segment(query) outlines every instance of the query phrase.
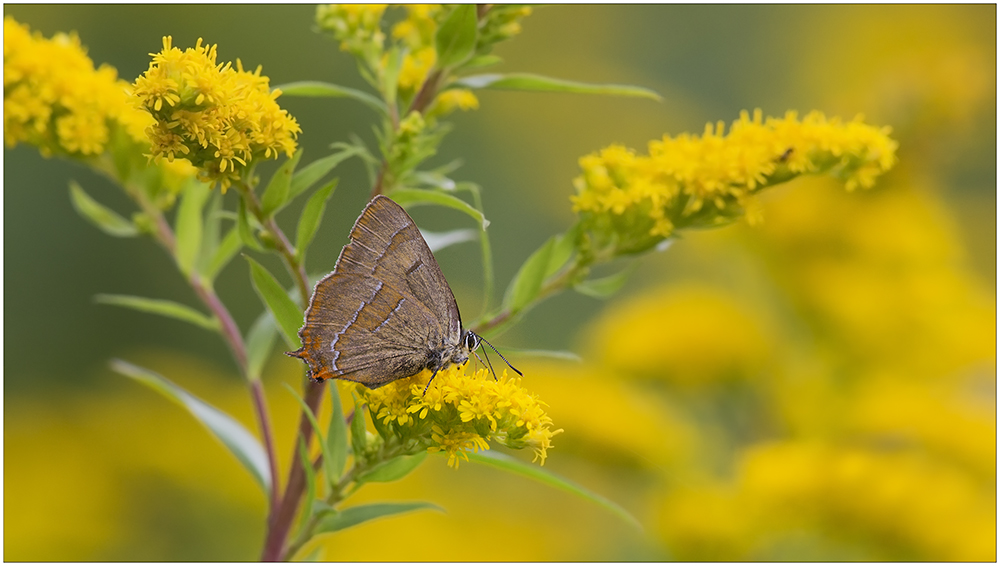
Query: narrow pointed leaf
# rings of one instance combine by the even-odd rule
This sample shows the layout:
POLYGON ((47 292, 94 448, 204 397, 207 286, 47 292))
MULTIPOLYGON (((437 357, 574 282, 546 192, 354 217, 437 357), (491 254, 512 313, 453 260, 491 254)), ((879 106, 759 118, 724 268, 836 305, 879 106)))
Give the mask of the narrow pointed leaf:
POLYGON ((302 156, 303 152, 299 150, 276 171, 271 178, 261 198, 261 205, 262 211, 265 216, 269 216, 285 204, 290 198, 290 187, 294 170, 302 156))
POLYGON ((111 363, 112 370, 143 383, 186 409, 229 449, 249 472, 266 493, 270 485, 271 481, 266 453, 260 443, 246 428, 233 418, 192 395, 162 376, 152 371, 115 358, 111 363))
POLYGON ((437 56, 437 67, 442 69, 457 66, 471 57, 475 48, 478 24, 475 5, 466 4, 457 6, 441 25, 436 34, 435 41, 437 56))
POLYGON ((156 314, 188 322, 209 330, 217 330, 220 326, 218 319, 204 314, 188 306, 168 300, 160 299, 153 299, 135 296, 110 294, 99 294, 94 297, 96 302, 104 304, 124 307, 139 311, 156 314))
POLYGON ((295 349, 299 346, 298 329, 303 325, 303 312, 292 300, 284 289, 275 279, 269 271, 249 256, 244 256, 250 264, 253 287, 274 316, 286 342, 291 349, 295 349))
POLYGON ((348 432, 338 387, 335 382, 331 382, 328 387, 330 392, 332 412, 330 421, 327 431, 327 443, 331 461, 329 468, 335 478, 339 479, 346 463, 348 451, 348 432))
POLYGON ((370 482, 389 482, 396 481, 403 478, 418 467, 423 462, 427 455, 426 451, 411 455, 405 455, 394 458, 380 464, 368 471, 358 476, 357 481, 361 483, 370 482))
POLYGON ((212 191, 204 215, 204 223, 203 235, 196 268, 198 273, 203 273, 211 262, 220 244, 222 212, 222 198, 221 191, 212 191))
POLYGON ((470 461, 490 466, 502 470, 512 472, 572 494, 599 505, 640 530, 644 530, 638 520, 622 507, 606 498, 587 489, 569 480, 547 471, 539 466, 523 462, 505 454, 490 450, 485 450, 478 453, 467 453, 470 461))
POLYGON ((189 184, 184 191, 177 214, 175 231, 176 233, 175 258, 179 268, 184 275, 190 275, 196 262, 201 245, 203 230, 203 220, 202 211, 206 201, 210 194, 209 186, 202 183, 189 184))
POLYGON ((606 277, 593 279, 581 282, 573 286, 575 290, 580 293, 594 298, 603 299, 609 297, 621 289, 638 266, 638 263, 632 263, 630 266, 615 274, 606 277))
POLYGON ((290 190, 290 199, 294 198, 307 190, 342 162, 349 158, 360 154, 362 150, 352 146, 325 157, 317 160, 302 168, 292 179, 290 190))
POLYGON ((247 372, 251 381, 260 379, 263 367, 274 347, 274 343, 278 333, 277 325, 271 312, 265 309, 251 327, 247 334, 246 340, 247 362, 247 372))
POLYGON ((298 444, 299 448, 297 454, 305 474, 306 484, 306 495, 300 511, 299 525, 305 525, 311 513, 311 504, 316 498, 316 477, 315 470, 309 456, 309 452, 302 437, 298 437, 298 444))
POLYGON ((481 232, 473 229, 458 229, 444 232, 435 232, 420 230, 421 234, 433 253, 453 245, 460 243, 477 240, 481 232))
POLYGON ((336 179, 315 192, 308 200, 301 214, 296 233, 296 252, 299 262, 303 262, 308 248, 318 229, 324 213, 327 200, 334 190, 337 184, 336 179))
POLYGON ((315 531, 316 534, 333 532, 343 530, 362 523, 379 518, 424 509, 430 509, 444 512, 442 508, 432 503, 426 502, 404 502, 402 503, 380 503, 361 505, 345 509, 338 513, 329 515, 321 520, 315 531))
POLYGON ((511 358, 517 357, 521 358, 528 357, 557 359, 576 362, 582 362, 583 358, 579 355, 573 352, 565 350, 526 349, 522 349, 498 346, 498 349, 511 358))
POLYGON ((245 245, 256 251, 263 251, 263 247, 254 235, 252 231, 251 223, 245 203, 241 197, 238 204, 237 221, 237 227, 239 236, 245 245))
POLYGON ((476 220, 484 231, 489 224, 481 212, 462 200, 452 195, 436 191, 423 189, 398 189, 391 192, 390 197, 403 207, 427 204, 435 204, 452 208, 463 212, 476 220))
POLYGON ((114 237, 134 237, 139 233, 137 228, 129 221, 103 205, 92 199, 77 182, 71 180, 70 185, 71 201, 75 210, 84 218, 104 232, 114 237))
POLYGON ((242 248, 243 243, 238 226, 233 226, 227 233, 215 250, 213 255, 202 273, 203 277, 209 281, 214 281, 220 272, 242 248))
POLYGON ((556 242, 556 238, 550 238, 524 262, 507 289, 504 301, 505 306, 514 311, 518 311, 536 298, 541 290, 547 272, 553 249, 556 242))
MULTIPOLYGON (((339 474, 332 471, 334 465, 334 461, 329 449, 327 442, 325 442, 321 429, 315 415, 302 398, 297 394, 293 388, 287 384, 284 384, 300 404, 304 413, 312 426, 319 442, 323 460, 323 465, 326 471, 327 481, 330 485, 334 485, 339 479, 339 474)), ((312 467, 311 462, 308 466, 312 467)))
POLYGON ((576 242, 582 228, 582 224, 576 224, 566 232, 557 236, 553 247, 545 277, 553 275, 562 269, 572 257, 573 253, 576 249, 576 242))
POLYGON ((352 450, 355 455, 355 460, 358 460, 358 454, 362 454, 366 445, 367 433, 365 423, 365 415, 364 404, 352 393, 354 401, 355 407, 351 424, 351 438, 352 450))
POLYGON ((321 97, 350 98, 363 103, 381 113, 387 113, 385 106, 379 98, 362 91, 334 84, 317 81, 300 81, 280 85, 276 88, 281 90, 283 95, 306 97, 321 97))
POLYGON ((622 96, 646 98, 658 101, 662 100, 661 96, 652 90, 641 87, 626 85, 584 83, 525 73, 512 73, 508 74, 485 74, 466 76, 455 81, 453 85, 476 89, 509 90, 545 92, 557 92, 622 96))

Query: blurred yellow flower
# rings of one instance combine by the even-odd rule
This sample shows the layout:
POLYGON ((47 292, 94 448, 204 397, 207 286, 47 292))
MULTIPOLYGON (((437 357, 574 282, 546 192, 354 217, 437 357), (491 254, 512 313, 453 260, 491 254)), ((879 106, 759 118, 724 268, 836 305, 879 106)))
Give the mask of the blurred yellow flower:
POLYGON ((153 158, 163 156, 170 160, 183 156, 199 169, 201 181, 219 182, 223 190, 240 179, 243 171, 255 160, 275 158, 282 152, 290 157, 295 151, 297 134, 301 131, 297 121, 275 103, 280 91, 269 91, 267 78, 260 75, 260 66, 252 73, 245 71, 238 59, 235 70, 230 63, 216 65, 216 45, 204 46, 200 38, 195 47, 184 51, 172 46, 172 37, 163 38, 163 50, 154 55, 148 70, 135 81, 132 89, 136 106, 151 114, 156 122, 145 130, 151 141, 153 158))
POLYGON ((116 69, 105 64, 96 70, 75 34, 57 34, 51 39, 45 39, 7 15, 4 19, 4 141, 9 147, 23 142, 36 146, 44 156, 61 155, 79 158, 91 158, 104 153, 119 135, 132 144, 146 144, 144 130, 152 122, 148 115, 131 107, 126 94, 127 83, 118 79, 116 69))
POLYGON ((400 90, 405 91, 413 91, 421 86, 435 63, 436 59, 436 50, 432 47, 424 47, 414 52, 405 54, 399 74, 398 83, 400 90))
POLYGON ((672 287, 636 297, 617 305, 592 326, 589 351, 595 352, 604 365, 625 376, 648 377, 664 380, 673 384, 694 387, 726 381, 755 378, 771 356, 773 339, 762 326, 759 315, 722 293, 699 286, 690 285, 672 287))
POLYGON ((930 460, 917 453, 905 451, 889 451, 856 447, 837 447, 814 443, 787 442, 758 445, 747 451, 739 463, 738 482, 749 506, 764 506, 794 522, 832 520, 862 528, 881 536, 899 540, 918 553, 913 559, 922 560, 989 561, 995 560, 995 495, 948 465, 930 460))
POLYGON ((795 112, 789 111, 784 118, 769 118, 765 121, 759 109, 751 116, 744 110, 726 135, 724 123, 707 124, 702 137, 683 134, 649 142, 649 156, 642 156, 621 146, 614 145, 580 159, 582 174, 573 181, 577 194, 572 197, 573 207, 593 234, 620 254, 635 253, 647 250, 680 229, 716 226, 739 218, 755 193, 771 185, 786 181, 798 175, 830 172, 842 180, 848 189, 872 187, 876 178, 894 165, 897 143, 888 137, 889 129, 866 125, 859 118, 845 124, 814 111, 799 120, 795 112))
POLYGON ((385 440, 392 438, 431 452, 444 451, 449 455, 449 465, 456 467, 466 452, 488 448, 489 439, 513 449, 532 448, 535 454, 534 460, 544 464, 552 437, 563 430, 551 430, 552 421, 545 413, 542 401, 521 387, 521 379, 507 377, 506 369, 497 381, 486 368, 467 375, 464 367, 451 366, 439 371, 428 390, 423 392, 432 374, 429 369, 409 378, 397 380, 377 389, 358 386, 357 392, 367 403, 376 429, 385 440))

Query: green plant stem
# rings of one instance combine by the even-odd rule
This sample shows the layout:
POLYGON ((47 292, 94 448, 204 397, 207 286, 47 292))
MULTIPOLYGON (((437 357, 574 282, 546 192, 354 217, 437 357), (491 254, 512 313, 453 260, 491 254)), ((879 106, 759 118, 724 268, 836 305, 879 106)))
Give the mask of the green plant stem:
POLYGON ((590 262, 576 262, 555 274, 545 281, 537 296, 530 303, 519 309, 504 309, 487 319, 476 323, 471 330, 477 334, 482 335, 486 333, 501 331, 506 326, 547 298, 561 291, 570 286, 589 271, 590 262))
POLYGON ((302 305, 308 305, 311 296, 308 285, 308 278, 303 264, 298 261, 293 245, 277 224, 273 217, 264 215, 259 201, 254 191, 246 183, 239 183, 239 189, 248 209, 255 217, 275 238, 277 244, 277 250, 285 262, 288 270, 294 280, 302 299, 302 305))

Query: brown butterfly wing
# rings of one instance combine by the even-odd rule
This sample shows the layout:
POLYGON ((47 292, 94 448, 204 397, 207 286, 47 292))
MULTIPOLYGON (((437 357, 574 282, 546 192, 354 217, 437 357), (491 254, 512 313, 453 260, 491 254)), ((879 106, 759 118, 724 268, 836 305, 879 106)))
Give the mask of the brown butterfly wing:
POLYGON ((434 352, 458 344, 461 336, 461 323, 456 301, 437 263, 412 220, 398 204, 383 196, 376 196, 362 213, 351 232, 351 241, 342 251, 334 271, 317 284, 306 315, 305 324, 299 332, 304 347, 290 354, 303 359, 309 364, 311 378, 319 380, 338 378, 359 382, 371 387, 377 387, 394 380, 416 374, 433 363, 434 352))
POLYGON ((397 288, 405 294, 409 294, 439 316, 441 323, 441 333, 453 344, 457 344, 461 333, 461 322, 459 310, 452 291, 434 257, 415 224, 403 208, 387 197, 379 195, 372 199, 355 224, 351 232, 351 242, 342 250, 335 269, 335 273, 355 273, 373 276, 397 288))
POLYGON ((430 364, 429 353, 434 342, 435 315, 418 302, 371 276, 334 272, 318 283, 306 316, 306 324, 300 331, 303 347, 294 354, 306 360, 310 367, 310 377, 317 380, 339 378, 359 382, 374 388, 397 379, 416 374, 430 364))

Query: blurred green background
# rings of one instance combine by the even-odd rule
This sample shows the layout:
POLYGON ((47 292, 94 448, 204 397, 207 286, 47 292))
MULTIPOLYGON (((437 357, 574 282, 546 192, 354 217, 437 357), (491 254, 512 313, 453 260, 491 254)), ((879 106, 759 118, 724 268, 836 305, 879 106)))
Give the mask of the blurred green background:
MULTIPOLYGON (((531 251, 573 221, 569 201, 579 157, 615 142, 639 150, 664 134, 700 133, 708 122, 735 120, 740 110, 761 107, 766 115, 814 110, 893 127, 901 162, 870 192, 848 194, 829 179, 800 179, 764 195, 764 225, 688 234, 666 252, 648 256, 621 293, 607 303, 566 292, 535 309, 497 342, 503 346, 575 350, 582 364, 512 361, 526 370, 525 384, 549 403, 556 427, 562 427, 546 466, 624 505, 646 526, 641 534, 599 508, 547 488, 468 464, 453 472, 434 457, 405 481, 362 489, 361 500, 433 500, 448 514, 423 513, 380 521, 322 539, 327 558, 351 560, 996 560, 996 6, 565 6, 536 8, 518 37, 497 47, 505 71, 524 71, 577 80, 642 85, 663 94, 665 101, 484 91, 479 110, 454 116, 455 127, 434 162, 464 161, 453 177, 482 185, 500 290, 531 251)), ((180 409, 107 369, 115 356, 151 367, 253 427, 248 400, 221 340, 189 325, 93 303, 96 293, 136 294, 198 304, 165 255, 147 240, 110 239, 75 215, 66 186, 74 178, 96 199, 129 213, 126 197, 96 174, 22 146, 4 151, 4 558, 8 560, 252 560, 259 554, 266 502, 237 462, 180 409)), ((316 79, 365 89, 350 58, 312 30, 313 6, 4 6, 4 12, 43 34, 76 30, 94 62, 111 64, 128 82, 143 72, 166 34, 182 49, 200 38, 219 45, 219 59, 262 68, 273 84, 316 79)), ((355 132, 371 142, 371 112, 350 101, 281 97, 278 102, 300 121, 306 163, 355 132)), ((360 164, 347 163, 308 261, 310 273, 330 271, 369 190, 360 164)), ((464 244, 437 254, 468 321, 481 313, 482 276, 476 245, 464 244)), ((301 365, 276 354, 266 376, 282 454, 287 459, 297 409, 280 382, 298 383, 301 365)), ((232 261, 216 286, 244 330, 262 310, 242 261, 232 261)), ((468 217, 422 207, 413 216, 431 231, 468 226, 468 217)), ((293 222, 300 210, 291 206, 278 221, 293 222)))

